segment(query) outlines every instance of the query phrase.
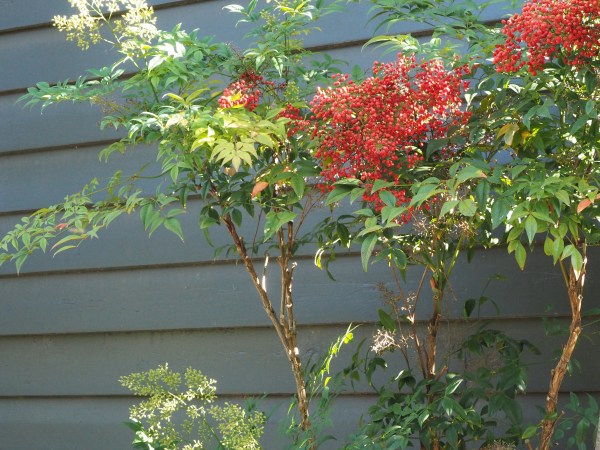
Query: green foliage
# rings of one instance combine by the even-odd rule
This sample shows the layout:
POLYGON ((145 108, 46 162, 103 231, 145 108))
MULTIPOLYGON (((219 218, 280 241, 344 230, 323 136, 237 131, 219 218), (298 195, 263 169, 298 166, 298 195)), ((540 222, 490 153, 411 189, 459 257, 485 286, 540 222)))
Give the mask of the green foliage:
POLYGON ((490 53, 501 40, 497 32, 484 20, 489 8, 500 6, 506 9, 515 7, 518 1, 490 0, 483 2, 467 0, 372 0, 371 21, 377 22, 377 30, 384 29, 386 34, 372 38, 366 45, 387 46, 389 51, 401 51, 406 54, 414 53, 432 58, 441 58, 450 62, 461 64, 471 64, 478 63, 481 56, 490 53), (398 25, 420 23, 433 31, 430 39, 425 42, 409 34, 395 35, 391 34, 398 25))
MULTIPOLYGON (((89 103, 102 108, 101 128, 114 127, 123 137, 100 152, 101 161, 143 145, 155 152, 155 163, 130 174, 117 173, 104 184, 96 181, 57 205, 34 212, 0 241, 0 262, 15 261, 18 270, 33 251, 52 249, 55 254, 75 247, 96 236, 120 215, 139 212, 143 227, 150 235, 161 226, 184 240, 179 216, 188 212, 189 201, 200 202, 199 227, 207 236, 211 227, 223 225, 231 239, 231 247, 243 261, 266 313, 276 331, 294 372, 303 431, 310 429, 293 311, 292 290, 293 256, 306 240, 299 230, 307 215, 321 200, 310 189, 311 178, 320 173, 311 154, 310 133, 294 122, 304 120, 308 107, 306 99, 318 83, 326 84, 336 63, 331 57, 314 55, 304 49, 303 39, 319 18, 339 9, 338 1, 275 0, 258 7, 256 0, 228 8, 254 27, 248 35, 250 41, 243 52, 232 45, 182 30, 178 25, 170 31, 157 30, 153 10, 142 0, 75 0, 70 3, 78 10, 75 15, 55 18, 55 24, 83 48, 102 41, 112 46, 113 63, 107 67, 90 70, 73 83, 37 83, 21 100, 25 105, 47 107, 65 101, 89 103), (256 274, 252 256, 273 248, 282 270, 282 298, 279 315, 256 274), (258 231, 251 240, 241 235, 238 230, 248 220, 258 231)), ((224 428, 218 441, 228 448, 239 448, 240 432, 230 436, 224 428)), ((219 412, 219 419, 232 418, 234 407, 219 412)))
MULTIPOLYGON (((543 68, 532 73, 525 68, 516 68, 514 73, 504 73, 492 63, 495 44, 503 44, 513 30, 503 33, 500 27, 482 23, 474 12, 481 10, 470 1, 374 1, 374 19, 385 27, 404 20, 426 23, 435 29, 434 40, 422 46, 412 37, 377 37, 373 43, 390 45, 394 49, 420 48, 429 56, 453 59, 473 66, 471 85, 466 97, 471 117, 457 155, 448 171, 414 184, 411 188, 414 206, 434 198, 441 200, 439 219, 458 213, 476 227, 478 240, 487 246, 504 243, 522 270, 525 266, 529 249, 534 250, 536 242, 543 243, 543 250, 560 268, 567 288, 570 306, 573 313, 569 339, 557 366, 553 371, 544 418, 541 423, 542 449, 547 449, 558 417, 555 401, 573 349, 577 341, 587 259, 586 247, 600 243, 598 199, 600 183, 597 147, 599 128, 597 105, 600 94, 597 84, 599 69, 597 58, 592 58, 581 64, 569 64, 565 58, 546 58, 543 68), (461 56, 437 40, 439 32, 450 37, 465 37, 469 49, 461 56), (500 240, 498 232, 491 234, 499 228, 505 233, 500 240)), ((576 436, 570 435, 571 443, 581 444, 585 420, 576 436)), ((538 434, 538 426, 526 430, 523 436, 529 439, 538 434)), ((520 48, 524 55, 532 49, 520 48)), ((476 305, 468 304, 471 312, 476 305)))
MULTIPOLYGON (((421 448, 441 448, 464 449, 477 442, 491 445, 501 438, 507 442, 518 442, 522 432, 522 414, 516 395, 525 391, 527 381, 526 368, 521 359, 524 350, 538 351, 526 341, 517 341, 500 332, 482 326, 462 343, 453 356, 456 366, 464 365, 459 372, 443 371, 433 379, 422 378, 408 366, 397 373, 385 384, 377 386, 375 380, 379 379, 378 372, 386 370, 393 353, 383 354, 384 351, 394 351, 394 347, 407 346, 406 342, 388 340, 388 349, 376 348, 381 353, 361 359, 356 356, 352 369, 357 380, 362 374, 378 394, 377 403, 369 409, 369 422, 346 448, 350 449, 371 448, 407 448, 415 445, 415 436, 419 436, 421 448)), ((398 324, 385 313, 379 312, 383 319, 381 324, 388 333, 396 333, 398 324)))
POLYGON ((262 413, 242 408, 238 405, 226 402, 223 406, 214 405, 216 398, 215 380, 211 380, 197 370, 188 367, 184 375, 173 371, 166 365, 148 371, 121 377, 120 383, 138 396, 148 397, 139 404, 130 408, 130 416, 131 422, 127 424, 135 433, 133 447, 148 450, 172 450, 177 449, 188 450, 212 448, 226 450, 257 450, 261 448, 259 440, 263 432, 265 417, 262 413))
POLYGON ((305 98, 318 82, 325 80, 333 61, 326 58, 314 69, 306 70, 303 58, 310 53, 302 50, 302 38, 316 19, 337 9, 336 2, 325 6, 320 2, 274 2, 257 12, 255 3, 229 8, 257 27, 249 36, 258 39, 242 55, 227 44, 176 28, 168 32, 155 29, 152 10, 139 1, 125 2, 132 10, 120 19, 112 18, 119 2, 83 2, 76 2, 80 14, 58 19, 59 27, 70 33, 75 29, 83 47, 102 39, 111 44, 121 55, 111 66, 88 71, 93 78, 80 77, 73 83, 38 83, 20 100, 26 104, 45 107, 66 101, 91 103, 102 107, 105 113, 100 126, 123 130, 126 136, 103 150, 99 157, 105 161, 115 152, 122 153, 142 144, 154 145, 158 167, 144 169, 160 172, 150 177, 142 176, 142 171, 129 175, 118 174, 103 187, 96 181, 62 203, 35 213, 2 241, 0 261, 17 260, 19 268, 32 251, 56 244, 55 250, 67 249, 89 237, 93 237, 118 215, 139 210, 145 229, 151 233, 162 226, 184 239, 178 215, 186 212, 188 198, 200 198, 205 203, 198 220, 204 231, 232 217, 239 226, 246 216, 255 217, 258 209, 266 219, 263 241, 269 241, 277 231, 296 219, 301 222, 305 206, 301 202, 307 195, 306 180, 318 173, 309 154, 309 143, 303 133, 288 136, 290 119, 281 114, 290 105, 301 110, 306 107, 305 98), (218 102, 224 91, 217 78, 232 83, 245 76, 258 77, 263 99, 255 109, 240 106, 224 107, 218 102), (156 179, 156 192, 153 196, 137 187, 140 180, 156 179), (125 77, 122 66, 125 61, 133 63, 137 71, 125 77), (106 200, 97 200, 98 192, 109 192, 106 200), (56 230, 50 229, 63 222, 69 226, 56 230), (77 233, 69 233, 76 221, 77 233), (259 182, 266 187, 257 192, 259 182))
POLYGON ((297 450, 318 448, 325 443, 337 439, 330 434, 334 426, 331 416, 335 399, 343 392, 347 379, 347 373, 340 371, 334 372, 331 366, 334 359, 338 357, 344 346, 353 343, 355 326, 350 325, 345 332, 336 339, 323 354, 311 361, 308 361, 304 373, 309 400, 313 408, 311 412, 311 420, 313 424, 311 430, 303 430, 293 414, 293 402, 290 406, 288 413, 290 421, 287 428, 284 432, 290 439, 290 444, 287 448, 297 450))
POLYGON ((579 450, 585 450, 587 448, 587 438, 592 434, 591 431, 595 429, 597 434, 599 410, 596 400, 589 394, 585 395, 587 402, 587 406, 578 395, 570 392, 569 401, 565 406, 565 416, 560 419, 555 429, 554 438, 559 439, 567 438, 566 440, 567 448, 576 448, 579 450))

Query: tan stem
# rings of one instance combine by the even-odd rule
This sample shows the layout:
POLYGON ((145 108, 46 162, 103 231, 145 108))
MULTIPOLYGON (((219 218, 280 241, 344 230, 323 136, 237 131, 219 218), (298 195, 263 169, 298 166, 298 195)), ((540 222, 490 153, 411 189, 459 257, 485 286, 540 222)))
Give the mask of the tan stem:
POLYGON ((557 408, 559 391, 563 380, 567 372, 569 363, 576 346, 581 330, 581 310, 583 298, 583 291, 587 259, 586 256, 586 246, 584 242, 581 246, 581 254, 583 258, 583 263, 579 274, 570 266, 567 288, 571 309, 571 321, 568 340, 564 346, 559 360, 554 369, 552 370, 546 404, 545 418, 542 424, 542 431, 540 439, 540 450, 550 450, 552 437, 557 420, 556 414, 557 408))
POLYGON ((429 346, 427 362, 427 378, 431 379, 435 378, 436 372, 437 337, 441 315, 441 310, 440 306, 441 300, 441 293, 434 279, 432 277, 430 281, 433 295, 434 310, 428 326, 428 340, 429 346))
MULTIPOLYGON (((296 392, 298 400, 298 408, 301 419, 301 426, 303 430, 309 430, 311 426, 309 419, 309 410, 304 377, 302 373, 302 367, 297 344, 296 330, 291 328, 286 320, 280 322, 274 309, 273 309, 271 301, 258 276, 253 263, 247 252, 245 245, 236 228, 230 216, 226 215, 222 220, 233 240, 237 250, 258 293, 264 309, 279 337, 291 366, 296 386, 296 392)), ((291 305, 291 272, 288 268, 289 277, 282 277, 282 289, 289 294, 289 300, 285 301, 291 305)))

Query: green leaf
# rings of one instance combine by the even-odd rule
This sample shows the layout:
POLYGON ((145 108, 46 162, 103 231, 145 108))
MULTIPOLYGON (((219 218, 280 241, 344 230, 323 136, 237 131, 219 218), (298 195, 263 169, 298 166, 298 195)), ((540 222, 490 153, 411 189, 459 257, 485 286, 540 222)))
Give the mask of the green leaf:
POLYGON ((506 218, 510 210, 511 204, 509 201, 504 198, 499 198, 493 203, 491 211, 492 225, 492 229, 497 228, 506 218))
POLYGON ((305 185, 305 181, 303 177, 295 173, 291 175, 290 182, 293 189, 296 195, 301 199, 304 195, 305 185))
MULTIPOLYGON (((77 247, 77 245, 69 245, 59 248, 55 253, 54 251, 54 256, 55 256, 60 253, 67 250, 72 249, 77 247)), ((19 262, 19 260, 23 255, 17 260, 17 265, 19 262)), ((19 267, 18 271, 20 269, 20 265, 19 267)))
POLYGON ((580 117, 573 125, 571 128, 570 133, 574 134, 586 124, 589 119, 590 118, 586 115, 580 117))
POLYGON ((591 118, 597 118, 598 114, 596 110, 596 103, 595 101, 590 99, 586 102, 585 109, 586 114, 591 118))
POLYGON ((241 211, 237 209, 232 209, 230 213, 232 219, 236 226, 241 226, 242 222, 243 216, 241 211))
POLYGON ((525 265, 526 259, 527 256, 525 247, 520 243, 521 242, 516 241, 515 252, 515 257, 518 264, 521 269, 522 270, 523 270, 525 265))
POLYGON ((160 213, 155 209, 151 203, 148 203, 141 207, 140 212, 140 217, 145 230, 148 230, 150 226, 159 215, 160 217, 160 213))
POLYGON ((166 218, 164 221, 164 227, 178 236, 182 241, 184 240, 183 233, 179 219, 178 219, 174 217, 169 217, 171 218, 166 218))
POLYGON ((361 246, 361 258, 363 269, 366 272, 368 269, 368 263, 378 239, 378 236, 375 234, 371 234, 366 236, 361 246))
POLYGON ((255 141, 267 147, 273 147, 274 143, 270 136, 266 134, 260 134, 260 133, 253 136, 255 141))
POLYGON ((342 245, 347 246, 350 242, 350 234, 348 229, 343 223, 339 222, 336 225, 336 229, 337 235, 341 241, 342 245))
POLYGON ((422 184, 416 188, 416 191, 411 201, 409 206, 420 206, 424 202, 430 198, 440 193, 446 192, 442 189, 438 189, 438 184, 422 184))
POLYGON ((536 435, 538 428, 537 424, 533 426, 530 426, 525 429, 521 437, 524 441, 530 439, 536 435))
POLYGON ((593 94, 596 88, 597 80, 597 76, 595 72, 595 70, 590 67, 588 67, 586 72, 585 74, 585 78, 586 90, 589 95, 593 94))
POLYGON ((400 249, 395 247, 391 249, 391 255, 393 262, 396 266, 397 268, 401 269, 405 269, 408 263, 408 258, 406 254, 400 249))
POLYGON ((471 217, 474 216, 477 211, 477 205, 472 199, 468 198, 461 201, 460 202, 458 206, 459 210, 461 214, 467 217, 471 217))
POLYGON ((419 416, 418 418, 418 422, 420 427, 423 427, 423 425, 427 420, 430 416, 430 412, 428 410, 424 410, 419 416))
POLYGON ((468 299, 465 303, 463 310, 463 316, 466 318, 470 317, 476 305, 476 300, 474 299, 468 299))
POLYGON ((373 194, 382 189, 385 188, 390 187, 395 185, 393 184, 395 183, 386 181, 379 179, 377 179, 373 184, 373 186, 371 190, 372 195, 373 194))
POLYGON ((339 202, 348 195, 351 191, 353 187, 342 185, 337 185, 329 194, 325 202, 328 205, 339 202))
POLYGON ((441 218, 452 211, 456 206, 459 202, 459 200, 455 199, 451 200, 449 200, 443 203, 442 207, 440 211, 439 218, 441 218))
POLYGON ((297 215, 297 213, 290 211, 286 211, 276 212, 272 211, 267 214, 265 223, 264 232, 264 239, 265 241, 275 234, 283 225, 293 220, 297 215))
POLYGON ((552 255, 554 264, 556 264, 561 258, 562 253, 564 249, 564 242, 562 238, 556 238, 553 243, 552 255))
MULTIPOLYGON (((26 254, 22 254, 17 257, 15 263, 17 273, 20 273, 21 268, 28 256, 28 254, 24 253, 26 254)), ((73 247, 75 246, 70 246, 73 247)))
POLYGON ((576 442, 579 444, 584 443, 586 438, 587 432, 591 425, 589 421, 584 417, 577 423, 576 428, 575 436, 576 438, 576 442))
POLYGON ((202 216, 200 217, 200 221, 199 223, 200 229, 206 229, 208 228, 219 224, 219 221, 212 217, 206 216, 202 216))
POLYGON ((570 206, 571 203, 569 195, 566 191, 562 190, 558 190, 555 194, 558 199, 564 204, 568 206, 570 206))
POLYGON ((399 207, 383 206, 381 213, 381 218, 383 223, 390 223, 396 219, 399 216, 407 211, 407 207, 399 207))
POLYGON ((540 105, 536 105, 531 108, 528 111, 523 117, 523 124, 530 130, 531 130, 531 126, 530 122, 532 117, 538 113, 538 111, 541 107, 540 105))
POLYGON ((533 215, 529 215, 525 221, 525 230, 530 244, 532 243, 536 233, 537 233, 537 221, 533 215))
POLYGON ((565 259, 570 256, 570 261, 571 265, 575 272, 579 273, 583 265, 583 258, 576 246, 570 244, 565 247, 561 256, 561 259, 565 259))
POLYGON ((396 198, 390 191, 386 190, 380 190, 379 195, 380 199, 387 205, 391 207, 392 207, 396 206, 397 200, 396 198))
MULTIPOLYGON (((78 234, 74 235, 70 235, 63 238, 54 244, 51 248, 53 250, 56 248, 61 247, 64 243, 72 241, 80 240, 85 239, 86 235, 81 234, 78 234)), ((63 246, 62 248, 54 253, 54 255, 58 254, 59 253, 65 249, 63 246)), ((75 246, 73 246, 68 247, 71 248, 75 246)))
POLYGON ((468 180, 476 178, 485 178, 486 174, 478 167, 472 165, 468 165, 459 172, 457 176, 457 185, 461 184, 468 180))
POLYGON ((367 189, 358 187, 353 189, 352 190, 350 194, 350 202, 351 204, 358 198, 364 195, 364 194, 366 190, 367 189))
POLYGON ((490 195, 491 187, 490 183, 486 180, 481 180, 477 185, 475 189, 475 197, 480 210, 484 210, 490 195))
POLYGON ((378 309, 378 313, 380 321, 383 327, 388 331, 392 333, 396 333, 396 324, 394 320, 393 320, 391 316, 381 309, 378 309))
POLYGON ((452 395, 458 388, 463 381, 462 379, 457 377, 448 384, 445 389, 445 395, 448 396, 452 395))
POLYGON ((548 256, 552 256, 553 254, 554 241, 548 236, 547 236, 544 242, 544 253, 548 256))
POLYGON ((297 167, 297 174, 303 177, 313 177, 319 175, 321 169, 313 161, 307 160, 300 160, 295 163, 295 167, 297 167))

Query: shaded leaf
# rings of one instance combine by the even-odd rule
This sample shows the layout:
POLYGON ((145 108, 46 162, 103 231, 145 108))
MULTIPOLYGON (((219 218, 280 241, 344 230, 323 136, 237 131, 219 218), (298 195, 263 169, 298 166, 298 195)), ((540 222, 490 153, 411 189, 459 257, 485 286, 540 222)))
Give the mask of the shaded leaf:
POLYGON ((361 246, 361 258, 363 269, 366 272, 368 269, 368 263, 377 242, 378 236, 375 234, 371 234, 366 236, 361 246))

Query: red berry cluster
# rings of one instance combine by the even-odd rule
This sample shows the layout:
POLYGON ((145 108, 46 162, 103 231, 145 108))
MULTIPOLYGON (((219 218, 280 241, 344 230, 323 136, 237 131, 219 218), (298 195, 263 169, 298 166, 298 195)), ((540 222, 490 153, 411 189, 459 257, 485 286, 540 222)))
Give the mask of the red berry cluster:
POLYGON ((600 2, 596 0, 531 0, 523 6, 522 14, 517 14, 504 21, 503 34, 507 35, 505 44, 496 48, 494 52, 494 62, 499 72, 514 73, 526 65, 529 72, 534 76, 550 60, 557 59, 568 65, 580 67, 591 59, 598 57, 600 46, 600 2))
POLYGON ((392 181, 396 186, 387 189, 396 197, 398 205, 409 202, 406 186, 410 183, 410 170, 423 160, 422 149, 430 139, 445 137, 450 127, 463 125, 468 118, 468 114, 461 111, 462 101, 461 95, 469 84, 461 79, 468 69, 464 67, 448 71, 440 60, 416 62, 415 58, 399 54, 397 61, 390 63, 374 63, 373 76, 360 83, 355 83, 346 75, 336 75, 333 87, 319 91, 311 103, 313 114, 313 137, 319 142, 316 154, 322 163, 323 190, 331 189, 334 182, 343 178, 358 178, 367 189, 363 199, 374 204, 376 209, 383 208, 378 193, 372 194, 371 189, 376 180, 392 181))
POLYGON ((242 106, 252 112, 258 105, 264 90, 276 86, 273 82, 264 79, 263 77, 252 72, 245 72, 238 80, 230 84, 223 92, 218 101, 220 108, 229 108, 237 106, 242 106))
POLYGON ((306 118, 302 116, 300 109, 288 104, 283 111, 279 113, 278 117, 284 117, 290 119, 287 128, 287 135, 289 139, 291 137, 300 131, 308 129, 310 124, 306 118))

